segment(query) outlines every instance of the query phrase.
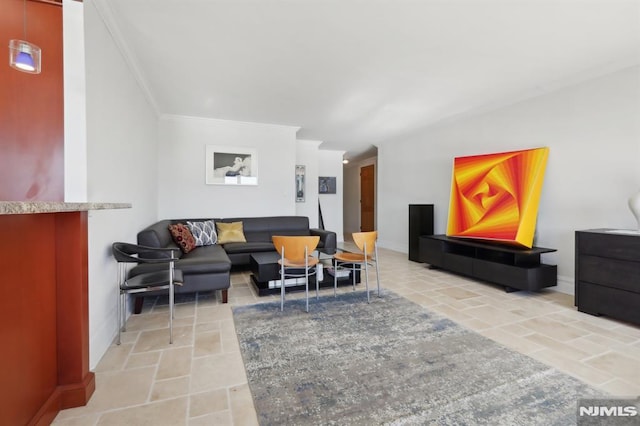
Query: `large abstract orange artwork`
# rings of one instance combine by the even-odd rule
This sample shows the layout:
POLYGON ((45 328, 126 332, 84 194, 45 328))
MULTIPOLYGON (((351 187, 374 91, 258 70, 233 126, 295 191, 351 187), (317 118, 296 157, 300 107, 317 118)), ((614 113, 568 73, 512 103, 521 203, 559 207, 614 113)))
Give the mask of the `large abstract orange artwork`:
POLYGON ((545 147, 526 150, 455 158, 454 162, 447 232, 447 236, 474 238, 499 242, 530 248, 532 248, 539 203, 549 149, 545 147))

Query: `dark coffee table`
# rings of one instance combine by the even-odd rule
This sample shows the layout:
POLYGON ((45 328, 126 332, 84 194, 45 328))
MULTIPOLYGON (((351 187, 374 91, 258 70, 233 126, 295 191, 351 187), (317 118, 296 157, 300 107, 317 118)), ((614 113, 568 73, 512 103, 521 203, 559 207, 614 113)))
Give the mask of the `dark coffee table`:
MULTIPOLYGON (((281 256, 276 252, 263 252, 261 253, 255 253, 250 256, 251 281, 256 288, 259 296, 280 293, 280 268, 277 262, 281 256)), ((323 266, 323 276, 319 283, 319 287, 333 287, 334 283, 334 277, 326 270, 331 265, 332 253, 320 251, 320 259, 323 266)), ((293 282, 285 285, 288 291, 297 291, 306 289, 302 278, 299 283, 293 282)), ((348 276, 338 277, 338 285, 352 285, 352 271, 348 276)), ((317 276, 315 274, 309 277, 309 289, 314 290, 317 276)), ((360 271, 356 269, 356 283, 360 283, 360 271)))

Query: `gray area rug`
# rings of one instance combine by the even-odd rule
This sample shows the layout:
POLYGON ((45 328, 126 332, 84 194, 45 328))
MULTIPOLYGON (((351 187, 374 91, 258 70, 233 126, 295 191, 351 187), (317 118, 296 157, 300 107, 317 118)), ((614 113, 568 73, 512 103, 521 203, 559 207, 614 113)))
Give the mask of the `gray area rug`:
POLYGON ((304 312, 304 300, 285 301, 285 312, 280 312, 279 302, 233 308, 234 321, 260 425, 356 424, 361 425, 393 424, 476 425, 576 425, 576 407, 578 398, 602 396, 600 392, 573 378, 526 356, 513 351, 386 290, 380 299, 373 295, 368 305, 364 291, 310 300, 310 313, 304 312))

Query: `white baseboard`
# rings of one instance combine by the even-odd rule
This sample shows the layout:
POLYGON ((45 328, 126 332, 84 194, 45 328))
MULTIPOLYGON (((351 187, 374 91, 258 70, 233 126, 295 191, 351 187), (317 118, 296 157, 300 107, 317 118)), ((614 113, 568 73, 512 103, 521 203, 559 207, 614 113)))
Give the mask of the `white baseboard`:
POLYGON ((574 278, 566 276, 557 276, 557 286, 549 289, 563 293, 571 295, 575 295, 575 291, 574 278))
POLYGON ((116 316, 115 307, 99 326, 90 333, 90 370, 94 370, 101 359, 102 358, 113 341, 117 333, 116 316))
POLYGON ((408 249, 405 245, 380 239, 378 239, 378 247, 383 248, 399 252, 408 254, 408 249))

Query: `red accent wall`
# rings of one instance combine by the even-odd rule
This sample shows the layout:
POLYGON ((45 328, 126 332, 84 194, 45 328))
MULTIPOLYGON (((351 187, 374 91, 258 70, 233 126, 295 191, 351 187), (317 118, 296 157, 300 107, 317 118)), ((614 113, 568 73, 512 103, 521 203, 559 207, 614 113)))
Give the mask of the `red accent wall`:
POLYGON ((23 73, 10 67, 8 57, 9 39, 25 39, 23 31, 23 0, 0 0, 0 78, 0 200, 11 201, 35 200, 42 201, 64 201, 64 172, 63 51, 62 6, 30 1, 26 1, 27 33, 26 39, 42 48, 42 72, 38 74, 23 73))

